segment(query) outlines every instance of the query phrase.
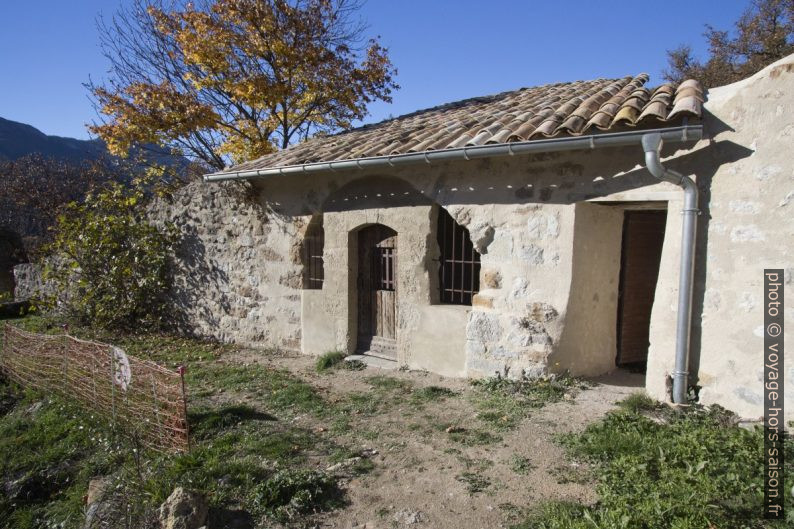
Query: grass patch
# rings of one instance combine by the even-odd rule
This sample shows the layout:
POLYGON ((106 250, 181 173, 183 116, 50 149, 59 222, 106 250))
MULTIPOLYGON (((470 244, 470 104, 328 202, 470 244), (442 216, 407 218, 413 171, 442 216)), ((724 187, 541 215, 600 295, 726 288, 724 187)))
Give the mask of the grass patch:
POLYGON ((418 405, 422 405, 427 403, 440 401, 457 395, 457 393, 447 388, 433 385, 421 388, 420 388, 413 391, 410 399, 412 404, 418 405))
POLYGON ((376 390, 393 392, 394 391, 404 393, 410 392, 413 386, 413 384, 409 381, 383 375, 378 375, 369 377, 364 380, 376 390))
POLYGON ((449 439, 454 442, 459 443, 465 446, 480 446, 493 444, 502 441, 502 437, 484 430, 476 429, 452 428, 442 425, 440 429, 447 431, 449 439))
POLYGON ((132 462, 126 452, 120 449, 117 439, 104 428, 100 421, 72 405, 43 397, 31 392, 23 392, 0 377, 0 394, 9 407, 0 419, 0 481, 0 518, 14 527, 22 529, 57 525, 76 526, 83 521, 83 497, 91 477, 107 473, 132 462))
MULTIPOLYGON (((761 429, 749 431, 736 426, 734 416, 720 407, 677 409, 655 403, 644 397, 631 396, 621 407, 581 433, 562 436, 561 441, 573 458, 590 462, 598 482, 599 502, 593 506, 559 503, 545 504, 515 528, 563 529, 606 528, 618 527, 652 529, 674 528, 679 529, 715 527, 758 528, 790 527, 794 519, 791 512, 794 508, 790 497, 786 497, 788 521, 762 521, 763 489, 763 433, 761 429), (655 418, 643 415, 652 404, 655 418)), ((789 438, 785 444, 788 474, 794 473, 794 442, 789 438)))
POLYGON ((227 392, 240 393, 254 396, 268 411, 300 413, 308 412, 319 413, 324 409, 324 402, 311 385, 285 370, 275 369, 256 364, 250 365, 239 365, 216 363, 189 369, 186 380, 189 384, 189 394, 201 397, 227 392), (192 393, 195 388, 197 394, 192 393))
POLYGON ((486 491, 491 485, 491 481, 486 477, 480 474, 472 472, 465 472, 455 477, 457 480, 465 484, 467 492, 471 495, 486 491))
POLYGON ((651 411, 656 409, 662 405, 644 392, 637 392, 632 394, 622 401, 618 403, 619 407, 628 412, 635 413, 640 413, 646 411, 651 411))
POLYGON ((467 471, 481 472, 486 470, 494 465, 494 463, 492 460, 484 458, 477 458, 473 459, 463 455, 459 455, 458 459, 465 467, 467 471))
MULTIPOLYGON (((585 507, 577 503, 562 501, 543 502, 532 510, 525 520, 511 527, 511 529, 547 529, 580 528, 594 529, 602 527, 595 522, 585 507)), ((602 526, 606 529, 617 528, 640 527, 627 525, 631 520, 626 520, 622 525, 608 526, 602 526)), ((680 529, 686 529, 685 525, 680 529)))
POLYGON ((516 381, 498 377, 472 381, 472 385, 475 389, 472 399, 478 410, 478 418, 494 428, 501 430, 509 430, 515 428, 521 420, 528 416, 530 411, 564 399, 568 395, 572 396, 591 385, 580 379, 566 375, 541 378, 524 378, 516 381))
POLYGON ((512 471, 516 473, 516 474, 525 475, 535 468, 535 466, 529 458, 517 455, 513 455, 510 460, 509 465, 512 471))
POLYGON ((326 417, 336 420, 340 417, 349 417, 353 415, 370 416, 386 411, 405 402, 410 397, 413 386, 411 382, 383 375, 368 377, 364 380, 371 386, 371 390, 366 392, 353 392, 346 394, 342 400, 332 407, 326 407, 325 412, 326 417))
POLYGON ((331 351, 325 353, 317 358, 315 365, 316 370, 319 372, 324 372, 337 367, 344 363, 347 354, 341 351, 331 351))
POLYGON ((593 478, 592 474, 587 469, 576 463, 571 464, 561 464, 553 468, 550 473, 555 477, 557 483, 560 484, 574 483, 583 485, 592 482, 593 478))
MULTIPOLYGON (((137 335, 104 336, 75 328, 70 334, 117 344, 131 354, 167 365, 187 364, 188 411, 193 449, 187 454, 163 455, 147 451, 135 455, 125 435, 116 435, 103 419, 70 403, 24 391, 0 380, 0 491, 0 518, 14 528, 81 527, 85 517, 83 498, 91 477, 108 475, 121 486, 112 493, 133 506, 132 525, 143 527, 163 500, 179 485, 208 493, 210 504, 209 526, 227 527, 228 517, 243 513, 258 526, 269 526, 268 518, 284 521, 337 506, 344 501, 334 478, 306 467, 325 464, 338 447, 332 440, 296 426, 292 418, 308 413, 324 418, 330 406, 307 382, 289 372, 258 365, 225 364, 223 357, 232 347, 163 335, 137 335)), ((42 332, 63 332, 55 321, 39 317, 30 317, 14 322, 27 330, 42 332)), ((354 472, 366 473, 371 462, 364 460, 354 472)))

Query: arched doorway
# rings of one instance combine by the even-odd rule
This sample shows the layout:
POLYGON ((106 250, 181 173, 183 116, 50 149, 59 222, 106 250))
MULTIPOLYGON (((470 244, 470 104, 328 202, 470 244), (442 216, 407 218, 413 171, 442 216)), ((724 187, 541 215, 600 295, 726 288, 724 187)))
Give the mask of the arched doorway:
POLYGON ((397 232, 381 224, 375 224, 362 229, 358 234, 358 270, 357 281, 358 321, 357 352, 364 353, 396 360, 396 326, 397 280, 396 276, 397 264, 397 232))

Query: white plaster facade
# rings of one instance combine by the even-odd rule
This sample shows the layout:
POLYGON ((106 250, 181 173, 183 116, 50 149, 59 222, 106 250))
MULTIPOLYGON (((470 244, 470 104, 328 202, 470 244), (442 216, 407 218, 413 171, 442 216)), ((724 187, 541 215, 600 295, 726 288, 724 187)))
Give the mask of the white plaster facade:
MULTIPOLYGON (((354 351, 355 345, 356 232, 364 226, 380 223, 398 232, 397 340, 398 363, 451 376, 530 375, 567 370, 580 375, 598 375, 615 369, 617 303, 624 209, 651 207, 667 209, 666 230, 651 320, 646 389, 655 398, 669 398, 668 380, 673 368, 681 224, 682 190, 657 181, 642 167, 644 153, 638 147, 406 166, 385 171, 356 171, 270 177, 247 184, 192 184, 169 204, 156 207, 155 217, 177 219, 188 238, 179 256, 175 297, 184 328, 225 341, 293 349, 316 355, 332 350, 354 351), (480 291, 471 307, 438 304, 435 225, 438 208, 444 208, 468 230, 481 257, 480 291), (322 290, 300 290, 300 246, 308 220, 323 215, 325 280, 322 290)), ((663 150, 664 164, 694 178, 701 191, 702 213, 699 224, 692 340, 691 383, 700 386, 701 403, 718 403, 748 418, 762 415, 762 269, 784 268, 787 290, 792 283, 794 235, 794 57, 788 57, 743 82, 710 91, 705 107, 705 138, 686 151, 663 150)), ((785 302, 788 327, 794 328, 791 293, 785 302)), ((794 388, 794 362, 786 361, 786 382, 794 388)), ((789 420, 794 417, 794 392, 789 392, 786 403, 789 420)))

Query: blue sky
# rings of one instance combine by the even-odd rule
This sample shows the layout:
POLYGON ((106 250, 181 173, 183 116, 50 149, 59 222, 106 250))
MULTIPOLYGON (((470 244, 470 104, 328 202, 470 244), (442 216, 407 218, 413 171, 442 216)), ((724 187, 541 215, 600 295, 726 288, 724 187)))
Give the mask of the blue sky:
MULTIPOLYGON (((664 2, 609 0, 529 1, 469 0, 368 0, 361 13, 372 35, 380 35, 398 69, 399 89, 392 104, 374 103, 366 123, 459 99, 545 83, 649 72, 652 84, 659 84, 666 59, 665 50, 687 42, 700 54, 705 52, 704 23, 728 30, 748 4, 748 0, 668 0, 664 2)), ((3 2, 0 6, 0 117, 32 124, 48 134, 87 138, 85 124, 96 117, 82 83, 90 78, 101 80, 108 66, 99 51, 95 23, 97 15, 111 16, 121 0, 29 0, 3 2)))

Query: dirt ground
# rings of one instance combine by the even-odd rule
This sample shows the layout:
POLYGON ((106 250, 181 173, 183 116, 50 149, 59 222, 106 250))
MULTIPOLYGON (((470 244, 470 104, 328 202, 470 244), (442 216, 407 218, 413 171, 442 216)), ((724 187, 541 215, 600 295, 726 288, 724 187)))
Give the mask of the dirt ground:
POLYGON ((585 468, 576 462, 566 460, 563 449, 553 441, 556 434, 582 430, 586 425, 601 418, 616 402, 641 389, 643 376, 618 372, 598 380, 592 388, 581 391, 573 397, 534 410, 512 430, 494 432, 502 440, 483 444, 455 442, 449 432, 483 427, 478 422, 476 405, 471 397, 474 390, 468 381, 448 378, 424 372, 379 369, 371 366, 359 371, 340 369, 319 373, 314 368, 314 358, 300 355, 269 354, 258 352, 237 352, 224 360, 231 363, 258 363, 291 371, 310 383, 331 403, 353 394, 372 392, 371 377, 380 375, 400 380, 415 388, 438 386, 454 391, 456 395, 416 405, 409 400, 396 399, 393 406, 383 406, 377 414, 352 416, 342 431, 307 415, 295 418, 297 425, 333 437, 333 441, 357 448, 373 463, 373 471, 341 480, 348 502, 347 506, 319 516, 314 522, 318 528, 364 529, 413 526, 446 529, 475 529, 508 527, 541 500, 566 500, 584 503, 593 503, 597 496, 585 468))

